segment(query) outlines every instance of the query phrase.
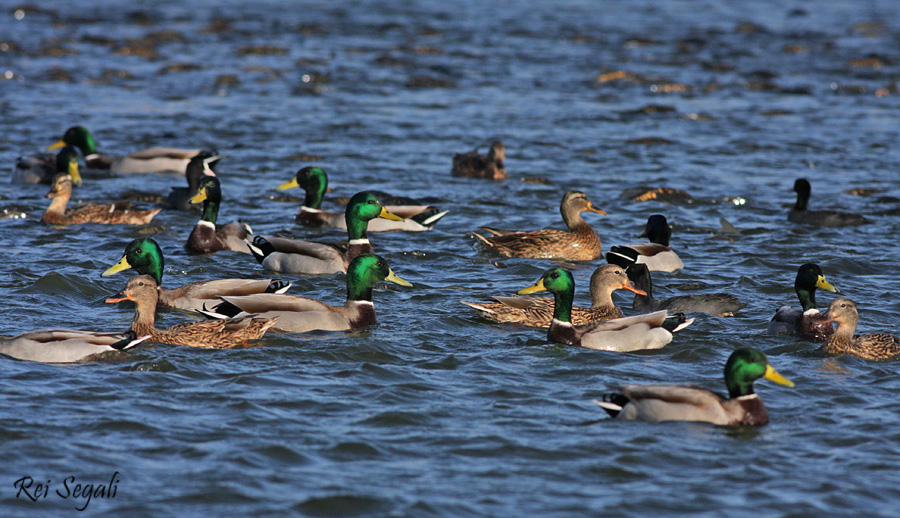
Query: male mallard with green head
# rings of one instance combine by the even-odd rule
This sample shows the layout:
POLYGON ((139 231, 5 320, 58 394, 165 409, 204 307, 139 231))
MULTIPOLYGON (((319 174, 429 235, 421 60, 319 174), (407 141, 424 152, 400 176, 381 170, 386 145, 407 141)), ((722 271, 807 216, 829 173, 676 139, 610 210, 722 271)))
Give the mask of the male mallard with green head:
POLYGON ((372 294, 373 289, 379 282, 388 281, 403 286, 412 287, 410 283, 396 276, 383 257, 368 253, 355 257, 349 264, 346 277, 347 295, 346 303, 341 306, 333 306, 311 298, 289 295, 265 294, 242 296, 222 296, 222 303, 202 313, 215 318, 231 317, 249 314, 265 318, 276 318, 275 328, 284 331, 299 333, 315 330, 339 331, 365 327, 376 323, 376 317, 372 294))
MULTIPOLYGON (((305 190, 305 199, 296 218, 297 223, 314 228, 336 228, 347 229, 344 214, 321 210, 321 205, 328 186, 327 172, 320 167, 308 166, 299 170, 291 180, 277 187, 278 191, 299 187, 305 190)), ((390 212, 400 217, 401 221, 382 219, 371 220, 368 227, 368 231, 421 231, 430 230, 448 212, 410 198, 399 198, 375 191, 369 191, 378 196, 390 212)))
POLYGON ((651 422, 678 421, 697 421, 720 425, 762 426, 769 422, 767 409, 755 391, 753 384, 757 379, 764 378, 792 388, 795 384, 781 375, 769 364, 764 354, 757 349, 745 348, 734 351, 726 362, 724 373, 725 382, 730 396, 725 398, 709 390, 700 387, 679 385, 632 385, 610 386, 615 392, 605 394, 602 401, 594 401, 615 419, 651 422))

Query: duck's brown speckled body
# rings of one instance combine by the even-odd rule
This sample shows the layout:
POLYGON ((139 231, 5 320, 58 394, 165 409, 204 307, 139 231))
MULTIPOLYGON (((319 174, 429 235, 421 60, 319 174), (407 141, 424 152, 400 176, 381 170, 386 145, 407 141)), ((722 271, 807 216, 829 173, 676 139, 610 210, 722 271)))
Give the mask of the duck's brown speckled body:
MULTIPOLYGON (((534 327, 550 328, 554 310, 554 299, 544 297, 494 297, 497 302, 477 303, 460 301, 476 310, 483 318, 501 323, 514 323, 534 327)), ((588 308, 572 306, 572 324, 578 325, 622 317, 622 312, 612 301, 612 292, 621 289, 637 292, 621 267, 607 264, 596 269, 591 278, 590 285, 592 306, 588 308)))
POLYGON ((133 301, 136 307, 135 316, 130 329, 140 336, 150 335, 152 341, 184 346, 216 349, 231 348, 246 344, 250 340, 261 338, 274 323, 274 319, 253 318, 252 316, 241 318, 180 323, 167 329, 158 329, 154 326, 158 294, 158 287, 153 277, 146 275, 138 275, 129 280, 124 290, 106 300, 107 304, 127 300, 133 301))
POLYGON ((54 199, 40 220, 44 223, 55 225, 65 225, 85 223, 116 224, 145 224, 150 222, 156 214, 160 212, 162 208, 148 209, 136 209, 132 207, 130 202, 121 202, 109 204, 99 204, 93 203, 80 205, 70 209, 66 209, 72 193, 72 184, 71 177, 67 174, 59 174, 54 180, 53 185, 47 197, 54 199))
POLYGON ((825 322, 834 322, 838 324, 838 328, 820 349, 828 354, 841 355, 850 355, 869 360, 884 360, 900 355, 900 338, 887 333, 871 333, 860 335, 854 335, 859 319, 856 304, 850 299, 843 297, 833 299, 826 314, 821 318, 825 322))
POLYGON ((583 192, 569 191, 563 196, 560 211, 569 230, 549 229, 526 231, 500 230, 487 227, 480 227, 494 235, 487 237, 474 233, 484 248, 505 257, 524 257, 560 260, 583 261, 594 260, 602 255, 602 246, 600 238, 596 231, 581 218, 581 212, 588 211, 603 214, 607 212, 595 207, 583 192))

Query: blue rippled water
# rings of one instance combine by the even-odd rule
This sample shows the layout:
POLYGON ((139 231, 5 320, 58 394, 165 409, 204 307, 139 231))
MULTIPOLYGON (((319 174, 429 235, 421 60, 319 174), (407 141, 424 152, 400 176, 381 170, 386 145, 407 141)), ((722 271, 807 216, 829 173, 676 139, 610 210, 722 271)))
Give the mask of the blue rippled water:
MULTIPOLYGON (((290 2, 286 1, 100 2, 3 3, 0 12, 0 157, 11 168, 16 156, 41 150, 74 123, 91 128, 102 149, 115 154, 154 145, 215 147, 225 155, 219 168, 225 196, 221 220, 244 219, 260 234, 339 239, 339 231, 310 232, 293 224, 300 200, 286 201, 274 189, 306 164, 328 169, 335 198, 369 188, 437 200, 452 212, 430 232, 371 234, 375 248, 412 287, 375 290, 379 325, 355 333, 269 334, 258 347, 236 350, 197 350, 150 343, 114 360, 67 367, 2 360, 0 437, 6 458, 0 468, 1 516, 194 516, 429 517, 486 516, 896 516, 900 500, 900 444, 897 363, 824 356, 804 340, 764 333, 776 308, 797 302, 792 286, 798 264, 813 261, 861 308, 860 332, 897 332, 897 250, 900 154, 900 7, 894 1, 730 3, 721 1, 541 2, 290 2), (628 355, 549 345, 539 330, 489 324, 460 303, 528 287, 552 262, 482 257, 469 233, 481 225, 528 229, 559 225, 559 199, 569 188, 585 191, 608 215, 587 214, 607 246, 635 241, 650 213, 667 214, 685 270, 654 276, 656 297, 696 291, 730 291, 749 305, 734 318, 700 317, 664 349, 628 355), (592 403, 610 382, 692 383, 723 391, 721 368, 733 348, 757 346, 797 388, 756 384, 772 415, 769 426, 747 430, 682 423, 656 425, 612 422, 592 403), (810 229, 786 222, 798 176, 812 180, 814 206, 864 213, 873 223, 854 229, 810 229), (499 139, 506 145, 509 180, 494 183, 450 177, 451 156, 499 139), (638 184, 689 190, 695 203, 633 202, 620 195, 638 184), (720 217, 740 229, 740 236, 718 234, 720 217), (75 497, 75 484, 90 484, 97 497, 75 497), (31 476, 33 502, 14 483, 31 476), (843 192, 858 187, 879 189, 868 197, 843 192)), ((181 248, 197 215, 164 211, 148 227, 42 226, 46 187, 0 183, 3 335, 56 326, 121 331, 132 319, 130 307, 102 302, 125 285, 127 275, 99 278, 133 237, 151 234, 167 252, 166 286, 220 277, 270 277, 249 256, 230 252, 191 257, 181 248)), ((184 180, 166 175, 101 178, 89 174, 76 196, 86 201, 114 199, 130 188, 164 193, 184 180)), ((293 291, 338 304, 344 297, 344 278, 291 276, 293 291)), ((574 265, 580 302, 594 264, 574 265)), ((185 321, 189 314, 160 313, 162 326, 185 321)), ((631 298, 617 294, 616 302, 628 312, 631 298)))

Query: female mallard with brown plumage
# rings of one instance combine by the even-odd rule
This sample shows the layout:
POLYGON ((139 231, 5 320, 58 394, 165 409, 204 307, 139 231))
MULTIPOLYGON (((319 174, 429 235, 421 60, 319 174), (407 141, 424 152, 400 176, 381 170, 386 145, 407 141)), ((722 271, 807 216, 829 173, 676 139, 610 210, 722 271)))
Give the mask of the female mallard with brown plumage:
POLYGON ((74 126, 69 128, 59 140, 47 148, 52 150, 67 145, 74 146, 80 149, 84 155, 87 167, 94 169, 109 169, 117 173, 124 174, 172 171, 184 173, 189 160, 198 154, 205 153, 209 156, 214 156, 214 152, 197 149, 186 149, 163 147, 155 147, 133 152, 125 156, 115 157, 99 153, 93 136, 84 126, 74 126))
POLYGON ((594 206, 585 193, 578 191, 568 191, 561 201, 560 212, 569 230, 545 229, 530 231, 521 231, 503 230, 484 227, 480 228, 494 235, 487 237, 473 233, 480 241, 484 248, 505 257, 519 257, 579 261, 594 260, 602 255, 602 247, 600 237, 592 227, 582 219, 581 212, 588 211, 605 215, 606 212, 594 206))
MULTIPOLYGON (((314 228, 337 228, 346 229, 345 214, 326 211, 320 208, 328 185, 328 178, 324 168, 308 166, 299 170, 291 180, 277 187, 278 190, 285 190, 297 187, 303 188, 305 192, 305 199, 296 218, 297 223, 314 228)), ((421 231, 430 230, 448 212, 410 198, 400 198, 376 191, 371 191, 381 199, 388 211, 400 217, 401 221, 377 219, 371 221, 368 226, 368 231, 421 231)))
POLYGON ((370 221, 376 218, 384 218, 397 221, 399 217, 389 212, 383 205, 378 197, 369 191, 363 191, 353 196, 345 209, 348 243, 346 247, 334 244, 300 240, 257 236, 250 246, 251 252, 264 268, 271 270, 290 273, 323 274, 346 272, 351 260, 358 255, 374 252, 367 235, 367 227, 370 221))
POLYGON ((221 297, 223 302, 208 311, 202 311, 205 315, 215 318, 225 318, 248 314, 277 319, 274 328, 285 331, 299 333, 317 330, 337 331, 362 328, 376 323, 376 317, 372 294, 373 288, 382 280, 409 287, 413 285, 396 276, 383 258, 374 254, 364 254, 354 258, 349 265, 346 278, 347 294, 346 304, 339 306, 333 306, 311 298, 291 295, 264 294, 234 297, 226 296, 221 297))
POLYGON ((859 318, 856 304, 848 298, 839 297, 832 300, 826 313, 822 318, 822 322, 837 323, 838 327, 832 336, 826 341, 821 350, 829 354, 840 355, 846 354, 869 360, 884 360, 900 355, 900 338, 887 333, 871 333, 854 336, 859 318))
POLYGON ((16 162, 11 181, 15 183, 36 184, 51 184, 57 173, 68 173, 72 178, 72 182, 75 187, 81 186, 82 180, 78 167, 76 148, 70 146, 64 146, 56 155, 44 154, 19 157, 16 162))
POLYGON ((767 424, 769 420, 767 409, 754 389, 753 384, 757 379, 764 378, 792 388, 795 384, 781 375, 769 364, 764 353, 751 347, 734 351, 726 362, 724 376, 729 395, 727 399, 709 390, 700 387, 680 385, 633 385, 611 386, 614 392, 605 394, 602 401, 593 400, 615 419, 651 422, 678 421, 694 421, 726 426, 759 426, 767 424))
MULTIPOLYGON (((591 349, 624 352, 645 349, 661 348, 672 340, 673 334, 662 326, 668 314, 665 310, 647 314, 613 319, 576 326, 571 323, 572 304, 574 296, 574 279, 570 271, 559 267, 546 270, 544 274, 534 285, 517 292, 522 295, 543 291, 550 291, 554 296, 554 313, 548 332, 548 340, 565 345, 577 345, 591 349)), ((678 331, 691 323, 694 319, 688 319, 673 330, 678 331)))
POLYGON ((790 306, 783 306, 778 310, 769 323, 767 330, 769 334, 796 333, 809 340, 818 341, 823 341, 834 334, 834 327, 821 319, 821 314, 816 306, 815 294, 818 287, 822 289, 835 293, 839 290, 827 281, 819 265, 812 263, 806 263, 799 267, 795 280, 795 291, 802 306, 799 310, 790 306))
POLYGON ((493 142, 487 155, 482 155, 478 153, 477 149, 466 153, 458 153, 453 155, 451 175, 458 177, 478 178, 498 180, 507 178, 507 172, 505 168, 505 146, 499 141, 493 142))
POLYGON ((51 190, 45 195, 53 200, 41 218, 42 223, 57 225, 65 225, 85 223, 116 224, 145 224, 150 222, 156 214, 160 212, 162 208, 148 209, 133 209, 130 202, 119 202, 111 204, 102 204, 92 203, 80 205, 67 210, 67 206, 72 194, 72 177, 67 174, 58 174, 55 178, 51 190))
POLYGON ((290 283, 285 283, 279 280, 267 279, 220 279, 190 283, 174 289, 161 289, 164 269, 164 259, 162 251, 157 242, 151 238, 137 238, 127 244, 122 258, 114 265, 100 275, 106 277, 127 269, 132 269, 143 275, 150 275, 160 287, 159 291, 158 306, 175 308, 191 311, 200 311, 206 305, 211 306, 220 302, 219 296, 237 296, 261 293, 283 293, 290 287, 290 283))
POLYGON ((185 245, 186 250, 197 253, 211 253, 226 250, 232 250, 247 253, 251 252, 245 240, 252 234, 252 230, 248 225, 238 221, 232 222, 225 225, 216 225, 218 213, 222 198, 219 178, 215 176, 203 176, 200 180, 197 194, 190 199, 191 203, 203 203, 201 218, 192 231, 185 245))
POLYGON ((180 323, 163 330, 155 328, 155 313, 158 301, 158 286, 153 277, 146 275, 138 275, 129 280, 124 290, 106 299, 107 304, 129 300, 135 303, 136 309, 131 328, 138 335, 151 335, 151 341, 193 347, 221 349, 239 346, 250 340, 261 338, 276 321, 272 319, 256 318, 250 316, 241 318, 180 323))
MULTIPOLYGON (((591 277, 590 286, 592 306, 588 308, 572 306, 572 323, 576 325, 622 317, 622 313, 612 300, 613 291, 623 289, 637 293, 642 293, 627 277, 624 269, 616 265, 606 264, 597 268, 591 277)), ((479 312, 482 317, 495 322, 504 323, 515 323, 533 327, 550 327, 554 310, 554 302, 552 298, 538 297, 506 297, 498 296, 494 298, 496 302, 483 303, 461 302, 479 312)))

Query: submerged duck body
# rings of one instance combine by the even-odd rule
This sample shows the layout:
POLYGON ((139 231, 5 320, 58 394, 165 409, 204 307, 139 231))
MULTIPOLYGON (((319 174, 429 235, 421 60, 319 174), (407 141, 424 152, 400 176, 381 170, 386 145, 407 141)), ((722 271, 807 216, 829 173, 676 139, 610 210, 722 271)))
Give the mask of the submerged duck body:
POLYGON ((768 362, 762 351, 747 348, 736 350, 729 358, 725 366, 725 380, 729 393, 728 399, 702 387, 678 385, 614 385, 610 387, 613 391, 604 395, 603 400, 593 401, 613 417, 622 420, 653 422, 678 421, 695 421, 727 426, 760 426, 769 423, 768 411, 753 387, 753 382, 761 377, 789 387, 795 386, 792 382, 778 373, 768 362))
POLYGON ((581 213, 587 211, 605 215, 606 212, 594 206, 585 193, 578 191, 568 191, 562 199, 560 210, 568 230, 544 229, 529 231, 514 231, 480 227, 493 235, 487 236, 473 233, 484 249, 504 257, 519 257, 558 260, 585 261, 594 260, 602 255, 602 243, 596 231, 582 219, 581 213))
POLYGON ((797 201, 789 213, 788 220, 793 223, 801 224, 818 227, 827 227, 832 228, 862 225, 869 222, 866 218, 859 214, 834 211, 808 211, 807 207, 811 192, 811 186, 808 180, 800 178, 795 181, 793 189, 797 194, 797 201))
POLYGON ((652 295, 652 280, 646 264, 634 264, 627 269, 628 276, 643 293, 635 295, 633 309, 644 312, 664 310, 674 313, 703 313, 719 317, 730 316, 746 306, 733 295, 724 293, 696 294, 677 296, 662 300, 654 299, 652 295))

